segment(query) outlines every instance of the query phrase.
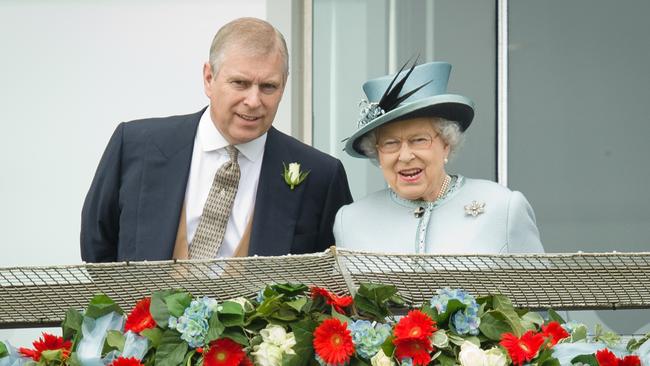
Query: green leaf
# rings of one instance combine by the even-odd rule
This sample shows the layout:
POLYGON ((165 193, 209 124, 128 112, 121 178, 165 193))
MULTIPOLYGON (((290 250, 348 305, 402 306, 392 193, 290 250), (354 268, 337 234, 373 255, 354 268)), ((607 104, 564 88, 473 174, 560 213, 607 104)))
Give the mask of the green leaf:
POLYGON ((2 358, 8 356, 8 350, 6 346, 3 342, 0 341, 0 358, 2 358))
POLYGON ((190 366, 191 366, 191 361, 192 357, 196 354, 196 351, 194 350, 190 350, 185 356, 184 360, 183 361, 183 365, 190 366))
POLYGON ((70 308, 66 312, 64 320, 62 324, 62 335, 64 339, 71 339, 77 334, 81 332, 81 328, 83 321, 83 315, 78 311, 74 309, 70 308))
POLYGON ((245 347, 249 347, 249 341, 247 337, 246 337, 244 333, 243 328, 239 327, 233 327, 231 328, 226 328, 223 333, 222 332, 221 338, 225 338, 223 337, 229 338, 234 341, 245 347))
POLYGON ((208 331, 206 337, 206 343, 208 343, 219 338, 222 334, 225 329, 224 325, 219 319, 218 313, 214 312, 209 320, 209 324, 208 331))
POLYGON ((190 306, 192 300, 192 296, 186 292, 178 292, 165 297, 164 300, 167 306, 169 313, 175 317, 179 317, 183 315, 186 308, 190 306))
POLYGON ((107 295, 99 294, 101 295, 96 295, 91 299, 90 303, 85 312, 85 316, 95 319, 99 318, 104 315, 108 314, 114 311, 119 314, 123 314, 122 309, 111 299, 107 295))
POLYGON ((273 313, 279 309, 283 295, 270 295, 268 296, 265 295, 265 299, 257 308, 256 314, 258 314, 263 317, 269 317, 273 313))
POLYGON ((575 357, 571 360, 571 364, 574 364, 579 362, 590 366, 599 366, 599 364, 594 354, 590 354, 588 355, 580 355, 575 357))
POLYGON ((387 338, 381 346, 382 351, 383 349, 384 354, 388 356, 388 357, 392 357, 393 354, 396 347, 393 342, 394 338, 395 337, 391 335, 387 337, 387 338))
POLYGON ((332 312, 332 317, 337 319, 342 323, 344 323, 351 324, 352 320, 344 314, 339 313, 333 308, 332 307, 331 314, 332 312))
POLYGON ((525 329, 522 323, 521 319, 515 310, 511 302, 507 297, 500 295, 493 295, 493 299, 492 302, 494 311, 501 313, 505 322, 512 328, 512 332, 519 338, 525 331, 525 329))
POLYGON ((513 334, 513 329, 511 325, 506 321, 502 313, 494 310, 490 310, 485 312, 481 318, 481 321, 479 326, 479 330, 488 338, 495 341, 499 341, 502 334, 508 332, 513 334))
POLYGON ((362 359, 358 357, 353 357, 350 361, 350 366, 370 366, 370 364, 366 362, 362 359))
POLYGON ((437 316, 434 320, 440 324, 446 324, 450 317, 457 311, 465 309, 466 305, 461 302, 457 299, 452 299, 447 302, 447 306, 444 312, 437 315, 437 316))
POLYGON ((296 344, 293 348, 295 355, 284 355, 282 362, 282 366, 306 366, 313 357, 314 352, 312 343, 313 341, 313 333, 317 326, 317 323, 307 319, 306 319, 290 325, 291 330, 294 334, 296 340, 296 344))
POLYGON ((46 361, 45 364, 49 364, 49 362, 60 361, 62 360, 63 354, 61 349, 56 349, 58 350, 43 350, 41 353, 41 363, 44 359, 46 361))
POLYGON ((643 337, 638 340, 634 339, 630 339, 628 343, 626 348, 628 352, 632 353, 638 350, 640 346, 644 344, 646 341, 650 340, 650 332, 643 337))
POLYGON ((156 327, 157 328, 152 328, 146 329, 140 332, 141 335, 145 337, 149 340, 149 347, 152 348, 158 348, 162 340, 163 332, 161 329, 156 327))
POLYGON ((390 285, 380 285, 368 283, 361 283, 359 288, 354 298, 354 302, 357 308, 358 312, 364 314, 372 316, 374 320, 381 321, 391 314, 389 306, 394 298, 401 299, 397 294, 397 287, 390 285))
POLYGON ((187 343, 182 340, 179 333, 171 329, 167 329, 163 333, 160 344, 156 351, 155 358, 155 364, 158 366, 176 366, 181 365, 185 357, 188 347, 187 343))
POLYGON ((271 285, 270 288, 278 294, 282 294, 289 298, 293 298, 302 295, 310 288, 303 284, 283 283, 285 284, 279 284, 271 285))
POLYGON ((298 312, 300 313, 305 305, 307 304, 307 298, 303 297, 299 297, 294 300, 288 301, 285 304, 290 307, 294 309, 298 312))
POLYGON ((545 345, 542 345, 542 346, 544 350, 540 352, 536 359, 536 361, 537 365, 542 366, 542 365, 549 366, 561 366, 558 360, 552 357, 553 352, 552 350, 545 347, 545 345))
POLYGON ((234 326, 243 326, 244 322, 244 312, 243 307, 239 304, 235 302, 231 301, 224 301, 220 306, 218 312, 219 316, 219 320, 227 327, 234 326))
POLYGON ((554 358, 550 358, 538 363, 538 365, 541 366, 562 366, 558 360, 554 358))
POLYGON ((298 315, 300 315, 294 309, 290 307, 285 304, 281 304, 280 308, 275 311, 270 318, 282 321, 283 322, 292 322, 298 319, 298 315))
POLYGON ((588 331, 587 327, 583 324, 580 324, 574 328, 571 334, 571 343, 587 339, 588 331))
POLYGON ((552 309, 548 309, 548 315, 550 320, 555 321, 556 321, 561 324, 565 324, 565 320, 561 317, 559 313, 552 309))
POLYGON ((67 361, 67 366, 83 366, 79 360, 76 352, 72 352, 70 355, 70 356, 67 361))
POLYGON ((456 361, 454 357, 451 357, 443 353, 441 353, 437 358, 436 360, 438 361, 440 366, 454 366, 456 365, 456 361))
POLYGON ((170 314, 167 305, 164 300, 165 297, 174 292, 170 291, 157 291, 152 294, 150 306, 150 312, 159 327, 164 328, 168 328, 168 321, 170 314))
POLYGON ((120 331, 110 330, 107 332, 106 341, 107 345, 114 349, 116 349, 120 351, 124 351, 125 337, 120 331))
POLYGON ((533 330, 537 329, 544 323, 544 319, 543 318, 539 313, 535 312, 526 312, 521 318, 521 323, 525 330, 533 330))

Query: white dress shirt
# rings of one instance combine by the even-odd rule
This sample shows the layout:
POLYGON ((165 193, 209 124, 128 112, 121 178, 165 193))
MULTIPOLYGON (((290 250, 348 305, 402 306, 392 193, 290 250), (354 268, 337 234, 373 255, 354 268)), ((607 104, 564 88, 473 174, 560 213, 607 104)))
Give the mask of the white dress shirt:
MULTIPOLYGON (((190 246, 200 221, 201 215, 216 173, 220 166, 230 160, 225 148, 229 144, 220 133, 212 121, 209 112, 211 108, 207 108, 200 119, 194 143, 190 170, 185 198, 186 208, 187 241, 190 246)), ((232 256, 240 241, 253 212, 264 152, 265 143, 267 135, 265 134, 249 142, 234 146, 239 150, 238 161, 241 173, 237 192, 222 244, 216 257, 228 257, 232 256)))

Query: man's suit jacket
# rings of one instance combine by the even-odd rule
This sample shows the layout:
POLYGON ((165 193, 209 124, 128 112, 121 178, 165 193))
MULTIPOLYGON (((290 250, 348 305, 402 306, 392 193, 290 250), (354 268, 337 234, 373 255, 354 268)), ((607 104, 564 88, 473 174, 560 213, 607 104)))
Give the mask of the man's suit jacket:
MULTIPOLYGON (((194 114, 141 120, 120 124, 112 136, 102 157, 83 206, 81 229, 81 257, 86 262, 102 262, 132 260, 160 260, 171 259, 185 195, 197 127, 203 111, 194 114)), ((272 128, 268 132, 255 203, 252 229, 249 246, 249 255, 276 255, 305 253, 322 251, 335 243, 332 230, 335 215, 339 207, 352 201, 345 172, 340 161, 272 128), (292 191, 283 179, 283 164, 299 161, 302 170, 311 172, 306 180, 292 191)))

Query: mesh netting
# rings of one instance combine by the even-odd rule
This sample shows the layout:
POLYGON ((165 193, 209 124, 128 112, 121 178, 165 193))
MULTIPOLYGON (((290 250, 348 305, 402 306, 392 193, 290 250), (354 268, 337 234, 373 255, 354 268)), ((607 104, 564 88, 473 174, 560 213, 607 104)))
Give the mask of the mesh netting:
POLYGON ((536 309, 597 309, 650 308, 650 253, 510 255, 416 255, 374 254, 332 249, 318 254, 271 257, 255 257, 206 260, 117 263, 64 266, 0 268, 0 328, 50 326, 59 324, 68 308, 83 309, 93 295, 100 293, 108 295, 125 309, 130 309, 136 301, 156 290, 169 289, 184 289, 196 296, 210 296, 220 300, 241 296, 252 298, 267 284, 291 282, 324 287, 340 295, 352 294, 361 282, 393 284, 409 303, 418 304, 431 298, 437 289, 447 287, 464 289, 476 295, 501 294, 509 297, 515 306, 536 309))

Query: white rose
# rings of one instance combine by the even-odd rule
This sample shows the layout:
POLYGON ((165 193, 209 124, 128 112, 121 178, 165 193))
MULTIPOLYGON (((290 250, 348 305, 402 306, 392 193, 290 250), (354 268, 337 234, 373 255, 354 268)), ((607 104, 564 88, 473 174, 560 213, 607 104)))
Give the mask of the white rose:
POLYGON ((270 324, 260 331, 260 335, 262 336, 263 342, 272 344, 280 348, 281 351, 290 354, 295 354, 292 349, 296 342, 293 332, 287 333, 283 326, 278 325, 270 324))
POLYGON ((280 348, 282 352, 287 354, 294 355, 295 353, 292 347, 296 345, 296 342, 295 337, 293 332, 291 332, 286 334, 286 336, 284 340, 280 346, 280 348))
POLYGON ((282 357, 282 352, 280 348, 274 345, 269 343, 264 342, 254 347, 254 351, 250 353, 254 356, 255 365, 266 366, 277 366, 281 365, 282 357))
POLYGON ((486 366, 505 366, 509 363, 505 354, 500 348, 495 347, 485 352, 486 356, 486 366))
POLYGON ((461 346, 461 350, 458 357, 461 365, 464 366, 487 366, 487 357, 483 350, 474 344, 466 340, 461 346))
POLYGON ((374 366, 394 366, 395 364, 392 359, 387 356, 383 351, 381 348, 371 359, 371 365, 374 366))
POLYGON ((300 175, 300 164, 298 163, 290 163, 289 166, 289 173, 290 181, 296 183, 298 182, 300 175))

